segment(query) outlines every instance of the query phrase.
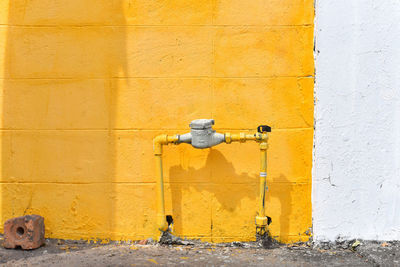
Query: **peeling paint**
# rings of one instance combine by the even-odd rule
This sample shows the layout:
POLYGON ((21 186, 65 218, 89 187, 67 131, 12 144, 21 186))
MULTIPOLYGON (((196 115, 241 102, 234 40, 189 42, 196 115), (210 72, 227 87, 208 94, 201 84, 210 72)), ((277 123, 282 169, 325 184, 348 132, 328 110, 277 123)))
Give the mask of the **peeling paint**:
POLYGON ((313 169, 313 218, 314 240, 321 241, 327 240, 333 241, 338 237, 349 239, 359 238, 363 239, 400 240, 400 195, 398 189, 400 185, 400 78, 399 74, 400 58, 399 53, 400 37, 399 33, 400 7, 398 0, 367 1, 347 0, 332 1, 316 0, 316 26, 315 30, 316 46, 314 55, 316 60, 315 113, 315 127, 313 169))

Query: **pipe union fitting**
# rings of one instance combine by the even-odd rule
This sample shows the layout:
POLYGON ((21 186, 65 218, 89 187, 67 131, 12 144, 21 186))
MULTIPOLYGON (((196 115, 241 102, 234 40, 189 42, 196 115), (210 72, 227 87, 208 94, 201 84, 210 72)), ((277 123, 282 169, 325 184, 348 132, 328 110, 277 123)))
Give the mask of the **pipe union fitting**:
POLYGON ((256 216, 256 225, 259 227, 264 227, 268 225, 268 217, 264 217, 256 216))

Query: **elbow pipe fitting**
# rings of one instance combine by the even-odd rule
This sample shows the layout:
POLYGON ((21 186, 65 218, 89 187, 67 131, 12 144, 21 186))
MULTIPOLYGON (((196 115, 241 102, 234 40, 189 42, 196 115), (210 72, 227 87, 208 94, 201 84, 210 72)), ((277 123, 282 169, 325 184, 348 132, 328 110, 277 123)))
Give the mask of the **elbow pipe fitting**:
POLYGON ((154 154, 157 155, 162 155, 162 146, 171 143, 177 143, 179 138, 179 135, 169 135, 164 134, 156 136, 153 140, 153 146, 154 154))

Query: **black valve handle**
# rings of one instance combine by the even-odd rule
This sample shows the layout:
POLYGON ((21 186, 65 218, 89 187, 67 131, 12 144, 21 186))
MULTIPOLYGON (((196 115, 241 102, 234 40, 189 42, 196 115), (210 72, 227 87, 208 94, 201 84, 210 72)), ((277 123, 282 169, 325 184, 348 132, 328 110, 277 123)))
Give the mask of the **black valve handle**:
POLYGON ((271 132, 271 127, 267 125, 259 125, 257 128, 257 130, 259 133, 270 132, 271 132))

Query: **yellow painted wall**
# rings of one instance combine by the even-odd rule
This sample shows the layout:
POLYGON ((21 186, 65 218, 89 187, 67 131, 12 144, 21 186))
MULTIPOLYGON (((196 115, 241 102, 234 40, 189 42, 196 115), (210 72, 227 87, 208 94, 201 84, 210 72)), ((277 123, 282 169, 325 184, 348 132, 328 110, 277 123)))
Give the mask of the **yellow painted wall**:
MULTIPOLYGON (((158 236, 155 223, 155 200, 152 138, 161 133, 183 133, 189 131, 189 121, 199 118, 215 118, 217 131, 254 130, 257 125, 266 123, 272 126, 269 155, 267 214, 272 217, 271 233, 282 241, 308 240, 306 232, 311 226, 311 169, 313 126, 313 0, 4 0, 0 0, 1 194, 1 225, 7 218, 33 213, 45 216, 47 237, 65 238, 139 239, 158 236)), ((257 209, 259 156, 257 143, 222 145, 211 149, 196 150, 187 145, 165 148, 166 213, 173 215, 176 233, 182 236, 212 241, 252 240, 255 236, 254 217, 257 209)))

